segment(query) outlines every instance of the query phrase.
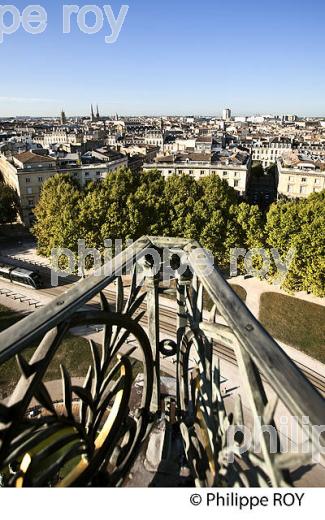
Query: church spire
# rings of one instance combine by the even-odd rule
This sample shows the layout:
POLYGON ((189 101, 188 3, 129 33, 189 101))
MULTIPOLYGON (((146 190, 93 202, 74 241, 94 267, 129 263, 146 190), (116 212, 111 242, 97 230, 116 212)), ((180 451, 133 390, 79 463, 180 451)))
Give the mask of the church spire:
POLYGON ((93 106, 91 103, 91 120, 92 122, 95 121, 95 118, 93 106))
POLYGON ((61 112, 60 119, 61 125, 65 125, 67 121, 66 116, 64 109, 63 108, 61 112))

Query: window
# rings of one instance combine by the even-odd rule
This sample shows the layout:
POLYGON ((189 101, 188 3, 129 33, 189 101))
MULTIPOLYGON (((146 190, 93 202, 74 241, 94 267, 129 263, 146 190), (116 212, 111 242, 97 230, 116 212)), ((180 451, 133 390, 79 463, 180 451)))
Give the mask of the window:
POLYGON ((300 194, 306 194, 307 192, 307 187, 305 186, 301 186, 300 189, 300 194))
POLYGON ((238 187, 239 186, 239 182, 240 181, 236 180, 234 182, 234 187, 238 187))
POLYGON ((85 177, 89 177, 89 172, 85 172, 85 177))
POLYGON ((31 181, 31 179, 27 177, 26 180, 25 178, 26 183, 30 183, 31 181))
POLYGON ((189 170, 189 174, 192 175, 193 175, 193 170, 189 170))
POLYGON ((200 173, 201 176, 205 174, 205 171, 203 170, 201 170, 200 173))
POLYGON ((287 191, 288 193, 292 193, 293 191, 293 185, 288 185, 287 191))
POLYGON ((43 182, 43 177, 38 177, 38 182, 43 182))
POLYGON ((316 184, 320 184, 320 179, 315 179, 314 182, 316 184))
POLYGON ((223 170, 223 175, 224 177, 228 175, 228 172, 224 171, 223 170))
POLYGON ((308 180, 305 178, 301 178, 301 182, 305 182, 308 180))
POLYGON ((238 177, 238 172, 234 172, 234 177, 238 177))
POLYGON ((32 188, 30 187, 28 187, 27 190, 27 194, 32 194, 33 192, 32 188))
POLYGON ((29 199, 28 201, 28 205, 31 207, 35 206, 34 205, 34 200, 33 199, 29 199))

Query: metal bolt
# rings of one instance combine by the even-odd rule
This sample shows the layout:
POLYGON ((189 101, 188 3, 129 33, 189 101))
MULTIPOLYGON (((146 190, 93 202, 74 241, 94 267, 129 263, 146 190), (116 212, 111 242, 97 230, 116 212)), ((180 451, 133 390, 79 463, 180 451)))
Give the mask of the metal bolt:
POLYGON ((247 331, 251 331, 255 329, 254 328, 251 324, 247 324, 245 327, 245 328, 247 331))

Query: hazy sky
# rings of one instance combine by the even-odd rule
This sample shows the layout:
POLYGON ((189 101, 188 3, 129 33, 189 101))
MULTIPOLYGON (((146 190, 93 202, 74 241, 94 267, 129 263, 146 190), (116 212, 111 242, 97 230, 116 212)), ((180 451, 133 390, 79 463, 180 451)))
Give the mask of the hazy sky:
MULTIPOLYGON (((48 27, 42 35, 27 35, 22 28, 14 34, 4 37, 4 43, 0 44, 0 116, 17 115, 57 115, 63 107, 68 115, 87 114, 91 103, 98 103, 102 114, 220 114, 224 107, 231 107, 234 114, 255 113, 296 113, 300 115, 325 115, 325 41, 324 34, 325 0, 172 0, 146 0, 96 1, 98 7, 110 3, 116 16, 123 2, 130 7, 117 42, 109 46, 103 38, 110 33, 107 19, 99 34, 87 35, 80 32, 73 15, 71 34, 62 34, 62 5, 69 2, 37 0, 48 11, 48 27)), ((25 1, 10 2, 21 10, 29 4, 25 1)), ((88 23, 94 23, 94 18, 89 16, 88 23)), ((78 2, 80 8, 88 2, 78 2)))

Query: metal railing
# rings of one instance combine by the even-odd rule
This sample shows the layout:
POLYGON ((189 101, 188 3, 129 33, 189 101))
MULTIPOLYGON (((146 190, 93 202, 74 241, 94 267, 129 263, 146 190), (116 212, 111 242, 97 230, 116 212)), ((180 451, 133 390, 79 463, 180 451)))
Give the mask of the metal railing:
MULTIPOLYGON (((198 486, 254 485, 277 486, 292 484, 291 470, 305 464, 324 442, 324 437, 314 429, 309 429, 308 438, 310 449, 308 453, 283 453, 276 415, 278 405, 284 406, 289 416, 295 416, 302 427, 307 415, 312 425, 325 425, 324 399, 285 353, 257 321, 216 268, 205 269, 209 256, 194 241, 183 239, 142 237, 91 276, 81 281, 47 305, 0 334, 0 371, 16 356, 21 376, 9 399, 0 404, 0 470, 9 486, 116 486, 124 483, 154 424, 166 417, 166 396, 161 393, 161 360, 170 360, 175 372, 177 395, 171 399, 173 410, 171 424, 183 442, 183 459, 188 467, 193 483, 198 486), (91 325, 102 326, 103 331, 89 341, 91 360, 82 384, 74 383, 70 373, 61 362, 62 405, 60 409, 53 403, 59 399, 50 394, 47 374, 68 334, 91 325), (164 339, 161 324, 160 275, 164 265, 167 249, 176 281, 174 309, 176 329, 164 327, 164 339), (230 411, 222 388, 222 371, 217 351, 218 344, 234 350, 238 366, 238 386, 241 390, 233 397, 230 411), (244 426, 245 421, 256 425, 260 450, 257 455, 252 448, 243 449, 244 442, 241 434, 230 435, 230 431, 244 426), (140 402, 133 407, 134 358, 144 376, 140 402), (214 304, 208 315, 203 308, 203 297, 206 292, 214 304), (124 287, 121 273, 133 271, 130 287, 124 287), (272 426, 277 441, 275 450, 265 429, 272 426), (107 287, 114 282, 115 305, 108 298, 107 287), (43 413, 33 418, 29 412, 36 402, 43 413), (158 271, 152 260, 152 252, 161 259, 158 271)), ((84 352, 80 347, 80 362, 84 352)))

